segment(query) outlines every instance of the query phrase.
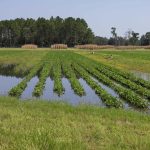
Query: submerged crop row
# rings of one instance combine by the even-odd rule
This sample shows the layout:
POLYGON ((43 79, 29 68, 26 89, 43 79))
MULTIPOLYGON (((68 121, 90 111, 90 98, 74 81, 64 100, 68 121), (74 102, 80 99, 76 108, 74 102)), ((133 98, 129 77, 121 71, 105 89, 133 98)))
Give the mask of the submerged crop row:
POLYGON ((135 77, 132 75, 121 71, 116 69, 94 61, 90 59, 74 53, 67 51, 59 52, 61 51, 50 51, 46 55, 35 67, 30 70, 28 75, 24 78, 22 82, 15 87, 11 89, 9 93, 11 96, 15 96, 19 97, 26 88, 28 82, 35 76, 39 76, 39 81, 35 87, 33 93, 34 96, 41 96, 44 88, 45 88, 45 84, 46 80, 49 76, 54 80, 54 86, 53 90, 60 96, 65 92, 62 82, 62 77, 67 77, 75 94, 82 96, 86 94, 83 88, 78 79, 79 78, 83 78, 87 83, 104 102, 107 106, 114 107, 122 107, 124 102, 121 100, 124 100, 129 103, 136 107, 143 108, 148 108, 148 100, 150 97, 149 82, 143 80, 135 77), (114 97, 105 90, 96 82, 92 78, 94 77, 100 82, 108 86, 118 93, 118 94, 121 97, 119 98, 114 97))
POLYGON ((100 66, 99 68, 98 66, 98 70, 105 75, 111 79, 122 85, 123 85, 128 88, 134 91, 138 94, 146 98, 150 99, 150 91, 148 89, 144 88, 140 85, 138 85, 135 83, 127 79, 126 79, 119 75, 115 73, 105 69, 100 66))
POLYGON ((59 60, 55 60, 57 61, 53 64, 52 72, 52 76, 54 81, 54 90, 59 96, 63 94, 64 90, 62 83, 62 79, 61 81, 62 75, 62 69, 61 64, 59 60))
POLYGON ((109 66, 102 64, 98 64, 104 67, 106 69, 112 71, 112 72, 125 78, 126 79, 127 79, 137 84, 137 85, 141 85, 141 86, 146 88, 149 89, 150 89, 150 82, 146 81, 145 80, 134 76, 133 74, 123 71, 120 70, 109 66))
POLYGON ((73 68, 77 71, 79 75, 81 75, 82 78, 90 85, 93 90, 94 88, 94 90, 99 97, 104 101, 107 106, 111 106, 119 108, 123 106, 121 101, 116 99, 116 98, 107 93, 104 89, 103 89, 93 80, 91 78, 87 72, 82 68, 78 65, 77 64, 73 64, 73 68))
POLYGON ((96 77, 99 81, 104 83, 105 84, 109 86, 117 92, 121 98, 122 98, 126 101, 137 107, 142 108, 147 108, 148 106, 148 101, 142 98, 134 92, 129 89, 125 88, 124 87, 114 83, 114 82, 107 77, 100 73, 96 70, 91 68, 86 68, 86 69, 92 76, 96 77))
POLYGON ((35 66, 35 67, 31 69, 28 75, 24 78, 22 82, 17 85, 17 86, 12 88, 9 92, 10 97, 11 96, 20 97, 20 96, 27 86, 27 84, 33 77, 37 75, 37 74, 40 70, 42 67, 42 63, 39 63, 39 64, 35 66))
POLYGON ((41 95, 44 88, 44 87, 46 80, 50 73, 51 67, 51 63, 46 63, 43 67, 43 68, 40 73, 39 77, 39 81, 35 87, 33 93, 34 96, 40 96, 41 95))
POLYGON ((65 61, 66 62, 62 62, 63 74, 64 72, 65 78, 66 76, 69 80, 72 88, 77 95, 81 96, 85 94, 84 90, 79 81, 77 78, 77 77, 74 71, 71 66, 71 63, 69 63, 65 61))

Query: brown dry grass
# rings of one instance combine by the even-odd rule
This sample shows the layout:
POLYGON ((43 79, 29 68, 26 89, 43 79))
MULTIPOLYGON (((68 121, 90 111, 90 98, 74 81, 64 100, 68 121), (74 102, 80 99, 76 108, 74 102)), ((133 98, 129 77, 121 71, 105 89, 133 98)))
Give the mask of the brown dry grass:
POLYGON ((127 46, 117 46, 114 48, 119 49, 126 49, 124 50, 131 49, 145 49, 149 46, 134 46, 131 45, 127 46))
POLYGON ((97 46, 99 45, 91 44, 87 44, 83 45, 76 45, 75 48, 80 49, 90 49, 91 50, 100 48, 97 46))
POLYGON ((39 47, 37 45, 33 44, 26 44, 24 45, 20 48, 27 49, 37 49, 39 47))
POLYGON ((91 50, 102 49, 113 49, 128 50, 143 49, 150 49, 150 45, 148 46, 129 46, 131 45, 127 46, 118 46, 106 45, 102 45, 90 44, 87 44, 83 45, 76 45, 75 48, 80 49, 87 49, 91 50))
POLYGON ((69 47, 65 44, 55 44, 50 46, 52 47, 50 48, 55 49, 67 49, 69 47))
POLYGON ((114 46, 108 45, 102 45, 90 44, 86 44, 84 45, 76 45, 75 48, 80 49, 88 49, 92 50, 97 49, 110 49, 114 48, 114 46))

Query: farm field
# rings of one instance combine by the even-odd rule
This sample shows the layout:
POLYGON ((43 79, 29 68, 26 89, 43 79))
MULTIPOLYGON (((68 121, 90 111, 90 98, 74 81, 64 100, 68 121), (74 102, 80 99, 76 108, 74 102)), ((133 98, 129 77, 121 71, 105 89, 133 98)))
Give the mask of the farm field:
POLYGON ((44 51, 37 51, 39 52, 31 51, 24 50, 16 49, 18 50, 14 49, 4 49, 6 50, 1 49, 0 52, 0 64, 4 64, 7 67, 9 67, 9 71, 10 73, 12 69, 13 69, 12 73, 18 75, 20 72, 23 75, 24 74, 31 68, 39 61, 43 58, 42 57, 47 53, 44 51))
MULTIPOLYGON (((115 67, 108 63, 105 63, 101 57, 106 54, 109 55, 113 55, 119 51, 112 51, 110 53, 107 51, 97 52, 93 55, 88 51, 77 51, 73 50, 59 51, 41 49, 39 50, 17 50, 1 50, 0 53, 0 114, 0 149, 28 149, 38 149, 42 143, 42 148, 47 149, 114 149, 118 148, 123 149, 149 149, 150 145, 149 141, 150 139, 149 135, 150 130, 149 126, 150 120, 150 82, 136 77, 127 71, 124 71, 117 66, 115 67), (98 61, 94 58, 97 57, 98 61)), ((149 62, 149 53, 145 52, 141 52, 141 57, 140 62, 145 61, 149 62)), ((133 58, 126 51, 126 54, 119 52, 122 57, 133 58)), ((139 50, 135 56, 135 61, 139 56, 139 50)))
POLYGON ((150 0, 140 1, 141 0, 123 1, 116 0, 106 1, 102 0, 92 1, 78 1, 48 0, 42 1, 28 0, 24 1, 14 0, 13 1, 1 0, 0 3, 0 103, 0 150, 150 150, 150 27, 150 22, 147 18, 150 4, 150 0))
POLYGON ((140 78, 137 78, 131 74, 118 70, 114 68, 101 63, 90 59, 70 51, 47 51, 49 52, 43 51, 36 52, 20 51, 18 52, 16 51, 12 53, 12 51, 7 52, 1 51, 1 56, 3 59, 4 63, 1 64, 1 70, 4 74, 6 69, 7 75, 13 74, 16 76, 23 76, 23 78, 17 85, 13 87, 8 91, 8 95, 11 96, 17 97, 19 98, 28 86, 28 84, 34 77, 38 77, 38 80, 34 87, 32 92, 32 96, 36 97, 40 97, 43 93, 47 79, 50 77, 53 81, 53 91, 59 96, 63 95, 66 91, 62 82, 62 78, 65 77, 69 82, 74 94, 75 94, 81 97, 87 94, 86 93, 83 87, 79 81, 79 79, 83 79, 86 83, 95 93, 103 103, 106 106, 119 108, 134 107, 142 109, 148 109, 149 105, 150 95, 150 83, 140 78), (110 88, 118 96, 115 96, 105 88, 104 87, 110 88), (11 61, 14 56, 16 62, 9 62, 9 56, 11 61), (5 57, 9 63, 5 66, 5 57), (19 59, 21 55, 24 55, 21 62, 19 59), (30 55, 27 61, 26 56, 28 54, 30 55), (28 65, 25 65, 26 61, 28 65), (40 56, 41 52, 43 54, 40 56), (29 58, 32 60, 30 62, 29 58), (8 68, 10 70, 7 72, 8 68))
POLYGON ((137 71, 145 73, 150 73, 150 51, 148 50, 144 50, 145 49, 141 50, 101 50, 97 52, 97 51, 93 54, 89 53, 89 51, 79 51, 78 53, 90 58, 92 58, 94 60, 99 61, 101 62, 123 70, 130 71, 137 71))

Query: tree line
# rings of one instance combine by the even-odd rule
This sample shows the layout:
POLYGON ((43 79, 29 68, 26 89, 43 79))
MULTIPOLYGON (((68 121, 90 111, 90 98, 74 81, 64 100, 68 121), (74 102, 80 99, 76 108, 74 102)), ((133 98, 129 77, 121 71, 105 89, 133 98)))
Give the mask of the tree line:
POLYGON ((53 44, 58 43, 66 44, 71 47, 77 44, 83 44, 92 43, 94 38, 94 35, 92 31, 88 26, 88 25, 84 19, 77 18, 77 19, 71 17, 64 19, 63 19, 59 17, 54 18, 54 17, 49 18, 51 19, 39 18, 37 20, 31 19, 26 19, 18 18, 14 20, 6 20, 0 21, 0 47, 18 47, 24 44, 29 44, 33 43, 39 46, 40 47, 48 47, 53 44))
POLYGON ((12 20, 6 20, 0 21, 0 47, 20 47, 21 45, 28 44, 35 44, 39 46, 40 47, 49 47, 50 45, 58 43, 62 44, 66 44, 70 47, 72 47, 76 45, 90 44, 107 45, 140 45, 150 45, 150 32, 148 32, 140 37, 139 38, 139 33, 137 33, 131 30, 127 31, 125 36, 123 37, 117 35, 116 28, 112 26, 111 31, 112 37, 108 38, 105 37, 95 36, 93 32, 89 27, 87 23, 84 19, 78 18, 69 17, 64 19, 59 17, 51 17, 50 19, 40 18, 36 19, 29 18, 27 19, 19 18, 12 20))
POLYGON ((100 45, 108 45, 123 46, 133 45, 134 46, 143 46, 150 45, 150 32, 147 32, 144 36, 143 34, 140 38, 139 33, 136 32, 130 29, 126 32, 124 37, 120 36, 119 37, 116 31, 117 29, 114 27, 112 27, 111 30, 112 37, 109 38, 97 36, 94 39, 94 43, 100 45))

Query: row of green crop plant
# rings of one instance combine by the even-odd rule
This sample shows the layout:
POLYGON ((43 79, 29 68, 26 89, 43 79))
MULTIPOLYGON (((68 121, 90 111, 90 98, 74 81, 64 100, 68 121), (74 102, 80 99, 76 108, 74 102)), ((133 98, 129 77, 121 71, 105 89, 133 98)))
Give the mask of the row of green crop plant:
POLYGON ((126 79, 127 79, 137 84, 138 85, 139 85, 148 89, 150 89, 150 82, 149 81, 145 81, 144 79, 136 77, 136 76, 131 73, 123 71, 107 65, 105 65, 101 63, 96 63, 105 69, 110 71, 117 75, 119 75, 125 78, 126 79))
MULTIPOLYGON (((35 76, 39 74, 39 73, 42 69, 45 64, 49 62, 49 60, 51 57, 50 53, 47 53, 42 59, 38 64, 37 62, 37 66, 36 64, 32 69, 31 68, 28 74, 18 85, 14 87, 9 91, 9 95, 11 96, 20 97, 23 92, 27 86, 27 83, 35 76)), ((36 90, 35 88, 34 94, 36 95, 36 90)))
POLYGON ((36 76, 41 69, 43 65, 44 64, 40 63, 38 64, 30 70, 29 74, 16 86, 12 88, 9 92, 9 95, 12 96, 16 97, 20 97, 23 92, 27 86, 27 83, 35 76, 36 76))
POLYGON ((56 92, 59 96, 63 94, 65 89, 64 89, 61 78, 62 78, 62 70, 61 63, 59 59, 55 60, 55 61, 52 68, 52 77, 54 81, 54 89, 53 87, 54 92, 56 92))
POLYGON ((38 97, 42 95, 43 90, 45 86, 45 83, 47 78, 50 74, 51 69, 52 65, 52 63, 45 63, 42 70, 41 71, 39 77, 39 81, 35 87, 33 93, 34 96, 38 97))
POLYGON ((114 97, 109 94, 95 82, 85 70, 77 64, 75 63, 73 63, 72 66, 77 73, 86 81, 95 92, 104 102, 108 107, 114 107, 119 108, 123 107, 123 105, 122 101, 114 97))
POLYGON ((82 86, 77 78, 77 77, 74 71, 71 66, 71 62, 69 61, 63 61, 62 64, 63 73, 65 76, 65 77, 69 79, 71 86, 74 91, 77 95, 82 96, 86 93, 85 92, 82 86))
POLYGON ((135 83, 129 80, 124 78, 121 76, 117 74, 116 73, 104 68, 103 66, 99 65, 98 65, 97 69, 102 73, 111 79, 123 85, 132 90, 138 94, 144 97, 145 98, 150 99, 150 91, 148 89, 144 88, 140 85, 138 85, 135 83))
POLYGON ((122 77, 131 81, 138 85, 139 85, 148 89, 150 89, 150 82, 143 79, 139 78, 135 76, 131 73, 123 71, 113 67, 107 65, 96 61, 90 59, 86 57, 82 56, 78 54, 76 54, 76 58, 80 59, 82 62, 83 60, 88 62, 88 64, 96 64, 94 65, 100 66, 104 69, 108 70, 114 73, 114 74, 122 76, 122 77))
MULTIPOLYGON (((104 65, 89 59, 78 54, 76 54, 72 52, 67 52, 63 51, 65 52, 49 52, 43 59, 43 61, 32 69, 31 69, 29 73, 24 79, 24 80, 11 90, 9 93, 11 96, 15 96, 19 97, 26 87, 28 82, 30 81, 32 77, 33 77, 38 74, 36 73, 41 69, 43 65, 46 66, 51 65, 48 63, 52 62, 53 63, 51 73, 50 68, 46 67, 43 68, 40 74, 40 80, 38 84, 36 86, 33 93, 38 96, 42 94, 42 91, 44 87, 45 81, 48 76, 50 72, 54 80, 54 91, 59 95, 63 94, 64 90, 61 79, 64 72, 64 74, 70 81, 71 85, 74 90, 78 95, 82 95, 84 90, 79 83, 78 79, 77 81, 77 76, 78 75, 73 72, 74 70, 70 68, 70 65, 73 61, 75 66, 76 64, 78 68, 83 68, 80 70, 87 70, 83 72, 89 73, 94 77, 98 79, 101 82, 107 85, 116 91, 120 96, 120 97, 129 102, 133 105, 137 107, 143 108, 147 108, 148 106, 148 101, 141 97, 137 94, 135 92, 136 89, 131 90, 119 85, 112 81, 113 78, 109 78, 103 73, 97 70, 97 67, 101 67, 102 66, 107 72, 108 68, 107 69, 104 65)), ((111 101, 110 99, 112 98, 112 102, 114 98, 115 97, 111 97, 107 96, 109 97, 108 101, 105 99, 105 93, 109 95, 105 90, 101 89, 101 87, 95 83, 93 84, 95 85, 90 85, 93 87, 100 97, 102 96, 102 100, 105 101, 106 105, 109 105, 109 99, 111 105, 111 101), (100 92, 98 93, 97 88, 100 92), (93 86, 97 85, 96 87, 93 86), (101 93, 103 93, 104 90, 104 94, 101 93)), ((87 84, 90 84, 94 82, 90 80, 89 79, 89 78, 86 78, 87 82, 90 82, 87 84)), ((121 75, 121 80, 122 79, 126 78, 122 76, 122 75, 116 73, 119 78, 121 75)), ((80 72, 76 70, 80 76, 84 76, 80 72)), ((117 70, 113 69, 116 71, 117 73, 117 70)), ((110 72, 114 72, 112 71, 110 70, 110 72)), ((129 86, 131 85, 127 85, 125 86, 129 86)))
POLYGON ((119 95, 119 96, 128 102, 135 106, 139 108, 148 108, 148 101, 142 98, 137 94, 131 90, 123 87, 117 84, 116 84, 106 76, 95 69, 93 66, 87 65, 87 63, 82 63, 82 64, 80 63, 83 68, 90 73, 90 74, 101 82, 107 85, 116 91, 119 95))

